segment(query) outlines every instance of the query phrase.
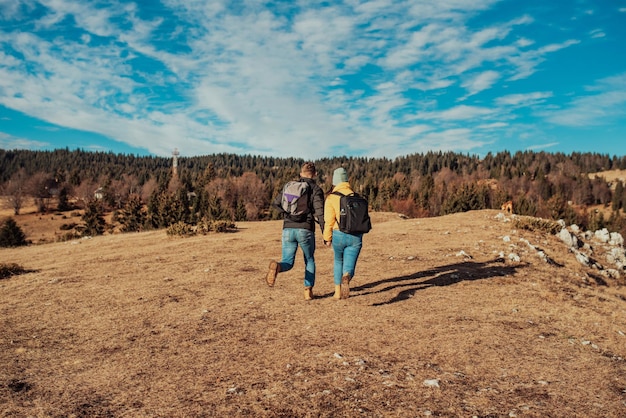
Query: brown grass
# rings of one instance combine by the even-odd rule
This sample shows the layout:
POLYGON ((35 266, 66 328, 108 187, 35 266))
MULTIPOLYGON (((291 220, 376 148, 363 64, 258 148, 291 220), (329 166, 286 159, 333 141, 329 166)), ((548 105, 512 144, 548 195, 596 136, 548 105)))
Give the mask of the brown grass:
POLYGON ((626 410, 626 290, 619 281, 602 278, 598 272, 582 266, 555 236, 536 230, 514 229, 513 223, 496 220, 497 211, 487 210, 426 219, 401 219, 393 213, 373 213, 374 229, 366 236, 349 300, 332 300, 332 250, 323 246, 318 232, 316 300, 303 301, 303 263, 299 255, 294 270, 279 274, 276 286, 268 289, 263 280, 269 260, 280 256, 280 222, 239 222, 237 232, 184 238, 169 238, 164 231, 107 236, 12 249, 0 249, 0 262, 21 264, 27 273, 0 280, 0 417, 201 417, 245 415, 259 417, 414 417, 418 416, 475 417, 621 417, 626 410), (545 264, 520 238, 542 248, 556 264, 545 264), (521 256, 521 262, 510 262, 507 256, 511 251, 521 256))
POLYGON ((588 174, 589 178, 601 177, 605 179, 607 182, 611 183, 611 188, 615 190, 616 180, 620 180, 625 183, 626 179, 626 170, 607 170, 602 172, 590 173, 588 174))

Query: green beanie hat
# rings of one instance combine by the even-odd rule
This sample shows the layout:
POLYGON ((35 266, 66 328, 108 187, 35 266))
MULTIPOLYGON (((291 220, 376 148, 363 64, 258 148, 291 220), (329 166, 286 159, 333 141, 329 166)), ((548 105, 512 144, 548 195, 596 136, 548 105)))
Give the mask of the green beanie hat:
POLYGON ((339 184, 340 183, 349 181, 348 180, 348 176, 346 171, 343 167, 339 167, 341 168, 338 168, 334 171, 333 176, 332 185, 335 186, 339 184))

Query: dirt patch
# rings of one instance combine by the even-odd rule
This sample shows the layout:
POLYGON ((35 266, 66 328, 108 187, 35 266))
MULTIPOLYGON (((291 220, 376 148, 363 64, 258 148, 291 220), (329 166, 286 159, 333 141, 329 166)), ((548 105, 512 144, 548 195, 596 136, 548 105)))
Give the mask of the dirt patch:
POLYGON ((318 234, 316 299, 303 301, 303 261, 299 256, 294 270, 279 275, 274 289, 263 284, 269 260, 280 256, 280 222, 239 222, 237 232, 184 238, 170 238, 162 231, 107 236, 12 249, 0 249, 0 262, 17 263, 30 272, 0 281, 0 417, 200 417, 207 416, 328 417, 439 416, 522 417, 623 416, 626 409, 626 295, 622 279, 613 279, 582 265, 557 237, 540 231, 518 230, 497 211, 480 211, 426 219, 403 219, 391 213, 373 213, 374 228, 367 236, 348 300, 332 300, 332 250, 324 247, 318 234), (550 257, 551 264, 538 256, 537 247, 550 257))

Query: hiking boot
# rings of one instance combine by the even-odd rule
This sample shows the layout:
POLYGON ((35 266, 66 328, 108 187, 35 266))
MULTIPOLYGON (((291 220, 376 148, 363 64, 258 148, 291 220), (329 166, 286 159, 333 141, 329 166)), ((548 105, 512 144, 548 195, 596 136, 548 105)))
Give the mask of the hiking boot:
POLYGON ((313 296, 312 287, 305 287, 304 292, 304 299, 308 301, 309 300, 313 299, 313 296))
POLYGON ((280 271, 280 266, 277 261, 272 260, 269 265, 269 269, 266 278, 267 285, 270 287, 273 287, 275 283, 277 275, 280 271))
POLYGON ((345 273, 342 277, 342 279, 340 287, 340 298, 343 299, 347 299, 349 296, 350 289, 349 284, 351 279, 351 275, 349 273, 345 273))
POLYGON ((341 299, 341 285, 335 285, 335 292, 333 296, 334 299, 341 299))

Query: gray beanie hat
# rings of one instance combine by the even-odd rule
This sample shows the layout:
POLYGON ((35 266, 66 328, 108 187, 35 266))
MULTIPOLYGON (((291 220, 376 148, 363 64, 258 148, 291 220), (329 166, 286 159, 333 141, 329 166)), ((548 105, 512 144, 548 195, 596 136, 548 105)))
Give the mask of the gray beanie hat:
POLYGON ((348 176, 346 170, 342 167, 335 169, 333 176, 332 185, 335 186, 339 184, 340 183, 349 181, 348 180, 348 176))

